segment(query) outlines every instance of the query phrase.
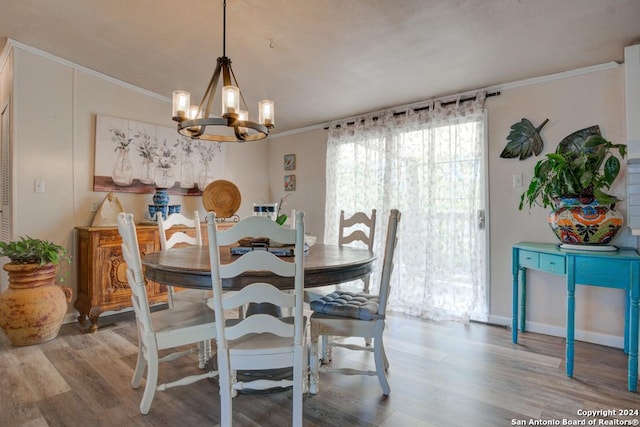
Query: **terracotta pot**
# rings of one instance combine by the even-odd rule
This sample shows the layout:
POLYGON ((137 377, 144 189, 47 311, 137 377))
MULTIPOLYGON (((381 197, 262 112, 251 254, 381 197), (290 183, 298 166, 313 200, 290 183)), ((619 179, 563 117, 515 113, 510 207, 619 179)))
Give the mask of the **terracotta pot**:
POLYGON ((72 296, 72 289, 58 286, 55 281, 56 267, 52 264, 46 264, 42 266, 38 264, 16 264, 8 263, 3 267, 9 274, 9 288, 0 294, 0 325, 14 346, 25 346, 37 344, 54 339, 58 334, 72 296))
POLYGON ((548 215, 548 222, 551 228, 562 243, 574 245, 608 245, 613 239, 623 225, 623 216, 611 206, 600 205, 597 201, 591 198, 561 198, 554 201, 555 209, 548 215))

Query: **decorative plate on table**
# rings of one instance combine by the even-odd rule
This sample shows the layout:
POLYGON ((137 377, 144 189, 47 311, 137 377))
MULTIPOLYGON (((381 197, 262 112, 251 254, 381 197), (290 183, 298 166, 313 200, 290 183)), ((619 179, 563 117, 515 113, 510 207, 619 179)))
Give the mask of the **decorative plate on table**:
POLYGON ((215 212, 216 216, 220 218, 229 218, 233 216, 238 209, 241 203, 241 195, 236 185, 229 181, 223 180, 217 180, 210 183, 203 192, 203 205, 206 211, 211 211, 215 212))

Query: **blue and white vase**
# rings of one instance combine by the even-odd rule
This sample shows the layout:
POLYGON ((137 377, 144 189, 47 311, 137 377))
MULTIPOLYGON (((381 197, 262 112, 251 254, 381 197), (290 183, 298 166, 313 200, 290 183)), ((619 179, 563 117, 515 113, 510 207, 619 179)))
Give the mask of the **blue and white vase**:
POLYGON ((166 188, 156 188, 156 192, 153 196, 153 203, 158 206, 168 206, 169 202, 169 198, 168 191, 166 188))

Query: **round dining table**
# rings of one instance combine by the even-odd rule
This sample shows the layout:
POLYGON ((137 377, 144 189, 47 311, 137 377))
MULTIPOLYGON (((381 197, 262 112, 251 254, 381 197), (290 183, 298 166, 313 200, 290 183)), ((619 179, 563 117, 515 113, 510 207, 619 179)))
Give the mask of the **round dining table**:
MULTIPOLYGON (((375 256, 370 250, 344 246, 315 244, 305 254, 304 288, 324 286, 346 282, 365 277, 371 273, 375 256)), ((209 246, 186 246, 147 254, 142 257, 146 277, 155 282, 167 285, 200 289, 212 289, 210 270, 209 246)), ((222 279, 223 290, 237 290, 258 280, 264 280, 281 289, 294 289, 293 277, 285 278, 266 271, 245 272, 233 278, 222 279)), ((291 378, 291 368, 262 371, 251 371, 237 373, 239 379, 254 380, 263 376, 272 380, 277 379, 291 378)), ((267 311, 279 314, 280 309, 265 303, 249 305, 246 315, 267 311)), ((220 247, 220 260, 222 264, 230 263, 240 255, 232 255, 229 247, 220 247)), ((252 395, 253 390, 245 389, 240 393, 252 395)), ((282 391, 289 388, 275 387, 272 392, 282 391)), ((210 360, 213 367, 217 363, 214 355, 210 360)), ((292 261, 294 257, 282 257, 292 261)), ((264 393, 264 389, 255 393, 264 393)))
MULTIPOLYGON (((305 288, 317 287, 347 282, 365 277, 372 272, 375 255, 367 249, 354 248, 346 246, 315 244, 305 254, 305 288)), ((208 246, 187 246, 189 247, 173 248, 144 255, 142 259, 146 277, 155 282, 167 285, 200 289, 211 289, 209 250, 208 246)), ((237 290, 256 281, 256 278, 266 278, 268 282, 281 289, 293 289, 293 278, 285 278, 266 272, 256 271, 243 274, 234 278, 223 279, 223 288, 227 290, 237 290)), ((238 255, 232 255, 229 247, 221 247, 220 252, 221 264, 230 263, 238 255)), ((285 259, 289 258, 292 262, 294 257, 282 257, 285 259)))

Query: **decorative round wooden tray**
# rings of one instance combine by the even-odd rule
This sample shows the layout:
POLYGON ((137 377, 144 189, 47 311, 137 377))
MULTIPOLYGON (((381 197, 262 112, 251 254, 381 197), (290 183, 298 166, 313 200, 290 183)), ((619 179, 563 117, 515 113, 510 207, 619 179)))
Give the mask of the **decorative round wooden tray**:
POLYGON ((229 181, 223 180, 217 180, 210 183, 203 192, 203 205, 206 211, 211 211, 215 212, 217 217, 222 218, 228 218, 233 216, 238 209, 241 203, 241 195, 236 185, 229 181))

